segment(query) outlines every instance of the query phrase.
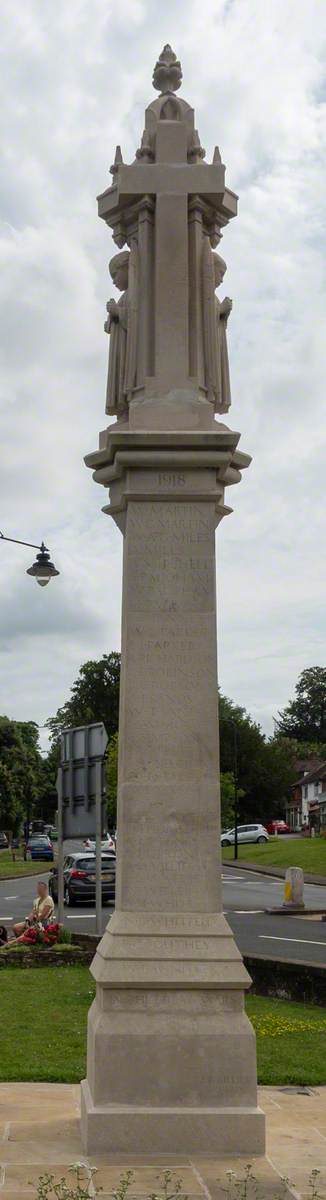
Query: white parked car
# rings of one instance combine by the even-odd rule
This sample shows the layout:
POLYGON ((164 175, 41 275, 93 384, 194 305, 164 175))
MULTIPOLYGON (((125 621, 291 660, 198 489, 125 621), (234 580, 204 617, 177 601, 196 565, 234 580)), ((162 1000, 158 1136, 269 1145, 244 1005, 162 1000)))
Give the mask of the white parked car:
MULTIPOLYGON (((263 843, 268 842, 269 836, 266 829, 262 824, 255 823, 249 824, 250 823, 238 826, 238 843, 263 843)), ((235 829, 231 828, 221 834, 221 846, 229 846, 234 844, 235 840, 235 829)))
MULTIPOLYGON (((114 840, 109 833, 101 843, 102 850, 112 851, 114 854, 116 851, 116 845, 114 840)), ((96 847, 96 841, 89 838, 85 838, 83 842, 83 846, 90 851, 95 851, 96 847)))

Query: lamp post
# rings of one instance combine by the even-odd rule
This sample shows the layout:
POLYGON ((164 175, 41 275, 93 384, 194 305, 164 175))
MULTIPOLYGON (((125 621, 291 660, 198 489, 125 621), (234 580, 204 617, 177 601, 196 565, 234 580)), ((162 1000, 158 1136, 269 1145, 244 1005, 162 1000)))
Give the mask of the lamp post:
POLYGON ((36 578, 37 583, 42 587, 46 586, 52 578, 59 575, 59 571, 55 567, 50 558, 50 553, 43 542, 39 545, 6 536, 1 530, 0 532, 0 539, 13 543, 37 549, 39 552, 36 557, 36 559, 31 567, 27 569, 26 573, 36 578))

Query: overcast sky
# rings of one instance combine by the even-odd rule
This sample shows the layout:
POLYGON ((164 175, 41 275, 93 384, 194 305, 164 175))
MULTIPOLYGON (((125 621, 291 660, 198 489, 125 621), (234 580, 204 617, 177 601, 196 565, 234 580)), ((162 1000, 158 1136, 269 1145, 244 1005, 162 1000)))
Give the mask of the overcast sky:
POLYGON ((227 185, 240 194, 239 215, 226 231, 220 248, 228 264, 226 290, 235 302, 229 328, 233 404, 229 415, 231 427, 241 430, 241 448, 254 456, 240 486, 227 493, 235 511, 218 529, 219 667, 221 688, 271 732, 273 714, 288 701, 300 671, 308 665, 325 665, 325 389, 326 367, 325 280, 325 78, 326 0, 104 0, 18 0, 2 9, 2 136, 0 264, 1 414, 0 527, 6 534, 37 542, 45 538, 61 576, 42 590, 25 573, 34 552, 2 543, 0 550, 0 712, 19 719, 34 719, 41 725, 64 702, 81 663, 120 646, 121 562, 122 536, 101 510, 106 497, 83 465, 83 455, 97 447, 99 428, 103 429, 108 345, 103 329, 106 302, 112 290, 106 265, 114 249, 107 226, 98 220, 95 195, 107 186, 116 142, 121 144, 125 161, 132 161, 142 131, 144 107, 155 96, 151 86, 152 69, 165 41, 170 41, 181 60, 184 77, 181 95, 195 106, 197 126, 209 159, 217 142, 227 169, 227 185))

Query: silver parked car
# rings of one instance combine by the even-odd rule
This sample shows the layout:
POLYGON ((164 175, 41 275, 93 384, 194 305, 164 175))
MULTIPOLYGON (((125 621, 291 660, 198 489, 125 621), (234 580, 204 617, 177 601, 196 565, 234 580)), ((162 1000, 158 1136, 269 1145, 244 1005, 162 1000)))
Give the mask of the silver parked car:
MULTIPOLYGON (((263 843, 268 842, 269 838, 267 831, 263 825, 258 823, 247 824, 238 826, 238 843, 263 843)), ((235 829, 233 828, 226 831, 221 834, 221 845, 226 846, 233 845, 235 841, 235 829)))

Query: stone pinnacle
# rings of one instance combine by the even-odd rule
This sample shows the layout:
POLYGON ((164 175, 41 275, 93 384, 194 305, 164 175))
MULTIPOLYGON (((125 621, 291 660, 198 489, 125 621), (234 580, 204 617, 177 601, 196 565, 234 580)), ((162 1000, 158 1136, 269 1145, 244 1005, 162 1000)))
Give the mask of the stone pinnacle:
POLYGON ((182 79, 182 72, 181 65, 170 45, 166 44, 163 49, 154 68, 153 77, 153 87, 163 95, 170 92, 174 92, 180 88, 182 79))

